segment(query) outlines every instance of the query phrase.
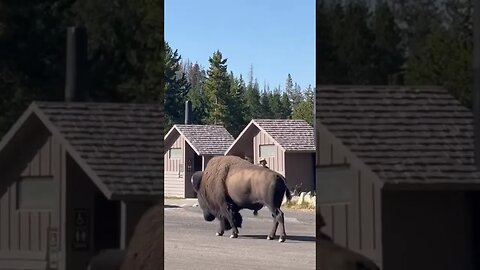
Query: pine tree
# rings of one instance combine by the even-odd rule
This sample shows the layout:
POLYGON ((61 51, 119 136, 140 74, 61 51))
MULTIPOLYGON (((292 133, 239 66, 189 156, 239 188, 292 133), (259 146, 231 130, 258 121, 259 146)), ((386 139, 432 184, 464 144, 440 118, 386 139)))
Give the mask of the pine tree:
POLYGON ((333 27, 332 23, 336 18, 333 14, 333 8, 324 1, 318 0, 316 4, 316 59, 317 65, 316 82, 322 84, 333 84, 340 83, 339 74, 343 74, 338 69, 339 67, 337 57, 335 52, 336 48, 332 38, 333 34, 333 27))
POLYGON ((170 129, 173 124, 181 124, 184 120, 184 106, 190 87, 185 75, 182 71, 181 64, 181 58, 176 49, 174 52, 169 45, 165 42, 166 51, 164 76, 165 82, 164 86, 165 92, 165 108, 166 130, 170 129))
POLYGON ((297 106, 292 116, 293 119, 302 119, 306 121, 312 126, 313 126, 314 116, 314 101, 315 93, 313 89, 309 86, 303 95, 302 99, 297 106))
POLYGON ((261 115, 259 118, 265 119, 269 119, 272 118, 272 110, 271 112, 269 93, 265 88, 262 92, 260 100, 262 111, 261 115))
POLYGON ((245 94, 245 101, 247 106, 247 110, 246 117, 249 120, 260 117, 261 115, 262 108, 261 108, 259 87, 257 82, 253 80, 253 78, 251 75, 245 94))
POLYGON ((345 83, 360 84, 369 84, 373 76, 377 76, 371 65, 373 48, 373 35, 368 26, 368 20, 370 16, 369 9, 364 1, 350 1, 344 8, 342 17, 336 19, 337 23, 333 37, 337 47, 336 52, 339 60, 345 70, 341 76, 345 77, 345 83))
POLYGON ((400 29, 396 21, 388 3, 383 0, 379 0, 376 5, 371 21, 371 28, 374 35, 374 41, 372 53, 373 59, 372 59, 375 71, 370 80, 370 84, 384 84, 395 83, 393 78, 401 72, 404 61, 404 51, 400 29))
POLYGON ((245 90, 246 86, 241 75, 238 79, 234 77, 233 73, 231 73, 230 76, 231 87, 230 88, 231 100, 229 106, 229 111, 231 118, 231 127, 229 131, 234 137, 238 136, 243 129, 247 125, 248 121, 246 115, 247 108, 245 100, 245 90))
POLYGON ((206 117, 206 107, 207 101, 204 92, 203 88, 206 75, 206 71, 197 63, 187 65, 185 69, 187 79, 191 86, 190 90, 187 97, 192 103, 193 114, 192 117, 192 122, 195 124, 203 124, 203 121, 206 117))
POLYGON ((281 118, 284 119, 290 119, 292 114, 292 109, 290 100, 286 92, 285 91, 282 95, 281 100, 281 118))
POLYGON ((294 85, 293 80, 291 74, 288 74, 285 87, 285 92, 287 95, 289 99, 289 101, 293 110, 298 105, 302 98, 301 90, 299 85, 295 83, 294 85))
POLYGON ((440 5, 438 0, 403 0, 396 3, 395 15, 401 27, 401 29, 405 36, 404 42, 407 50, 407 56, 415 53, 422 45, 424 38, 435 29, 442 24, 443 19, 441 15, 440 5))
POLYGON ((218 50, 209 58, 210 67, 207 72, 207 77, 205 81, 204 88, 207 104, 207 115, 204 123, 223 125, 228 130, 230 129, 232 124, 228 106, 230 103, 230 82, 227 70, 227 59, 223 59, 222 53, 218 50))
POLYGON ((271 94, 270 92, 269 99, 269 103, 271 111, 272 115, 271 113, 272 118, 279 119, 283 118, 282 115, 282 104, 281 97, 280 88, 275 88, 271 94))

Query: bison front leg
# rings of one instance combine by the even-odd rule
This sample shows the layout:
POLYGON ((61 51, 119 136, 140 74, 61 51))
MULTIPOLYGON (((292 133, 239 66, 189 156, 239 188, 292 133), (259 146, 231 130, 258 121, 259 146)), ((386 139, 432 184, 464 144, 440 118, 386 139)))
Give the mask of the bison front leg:
POLYGON ((225 219, 223 218, 219 218, 219 226, 218 230, 216 234, 216 236, 223 236, 225 229, 225 219))
POLYGON ((232 231, 232 235, 231 233, 230 238, 238 238, 238 236, 239 232, 236 224, 233 217, 233 214, 230 214, 226 217, 231 226, 232 231))

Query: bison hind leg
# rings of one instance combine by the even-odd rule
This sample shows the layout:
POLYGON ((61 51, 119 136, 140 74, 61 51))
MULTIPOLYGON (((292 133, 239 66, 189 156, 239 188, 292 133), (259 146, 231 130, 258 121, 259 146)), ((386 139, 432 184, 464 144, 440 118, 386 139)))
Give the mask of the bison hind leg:
POLYGON ((240 228, 241 228, 243 222, 243 218, 239 212, 234 212, 233 215, 233 220, 235 227, 240 228))
POLYGON ((286 240, 286 236, 284 222, 284 213, 279 208, 273 209, 271 209, 273 220, 273 225, 272 230, 268 236, 267 237, 268 240, 273 240, 275 236, 278 226, 279 225, 281 225, 281 231, 279 239, 279 242, 283 242, 286 240))

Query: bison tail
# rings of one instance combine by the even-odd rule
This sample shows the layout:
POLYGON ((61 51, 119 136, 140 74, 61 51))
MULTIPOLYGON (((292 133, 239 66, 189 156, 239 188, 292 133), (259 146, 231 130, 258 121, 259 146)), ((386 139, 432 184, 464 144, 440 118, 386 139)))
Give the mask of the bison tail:
POLYGON ((289 189, 288 188, 287 186, 285 192, 285 194, 288 202, 289 201, 292 199, 292 195, 289 189))
POLYGON ((292 194, 288 188, 287 183, 285 177, 284 177, 280 175, 278 177, 282 179, 285 187, 285 194, 287 201, 290 201, 292 198, 292 194))

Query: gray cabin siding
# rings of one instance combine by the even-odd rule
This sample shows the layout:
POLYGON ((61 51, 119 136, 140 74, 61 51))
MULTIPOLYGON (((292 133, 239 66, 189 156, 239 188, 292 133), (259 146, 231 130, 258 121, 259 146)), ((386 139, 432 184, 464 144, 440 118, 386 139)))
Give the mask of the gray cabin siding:
POLYGON ((282 148, 275 144, 273 139, 269 135, 263 131, 259 131, 253 138, 253 150, 254 164, 258 164, 260 159, 260 155, 259 150, 260 145, 271 144, 275 145, 275 152, 274 156, 266 157, 267 165, 270 169, 275 171, 285 176, 285 167, 284 152, 282 148))
POLYGON ((183 174, 185 168, 184 167, 185 147, 186 143, 183 136, 178 136, 178 137, 171 146, 167 146, 164 157, 165 163, 164 167, 165 179, 164 188, 165 192, 165 196, 185 197, 185 184, 183 174), (169 159, 169 150, 172 148, 181 148, 184 154, 184 157, 181 159, 169 159))
MULTIPOLYGON (((47 244, 47 227, 59 228, 59 235, 58 244, 62 243, 61 226, 62 211, 58 208, 61 204, 62 170, 62 163, 60 159, 61 147, 59 143, 42 130, 36 134, 35 139, 31 141, 38 146, 32 148, 29 142, 23 145, 18 150, 17 154, 26 158, 34 156, 22 164, 24 167, 20 175, 15 173, 2 179, 2 183, 9 183, 7 187, 1 190, 0 207, 0 255, 0 265, 12 264, 12 270, 14 266, 22 267, 27 265, 34 266, 44 266, 46 262, 47 244), (26 210, 17 208, 17 181, 22 177, 28 177, 30 176, 52 177, 57 189, 55 200, 58 202, 53 210, 26 210)), ((6 168, 14 171, 16 170, 14 163, 12 168, 6 168)))
MULTIPOLYGON (((341 203, 319 204, 319 209, 324 219, 326 224, 322 231, 333 238, 336 243, 366 255, 380 265, 382 261, 381 252, 381 188, 377 182, 373 180, 377 177, 368 170, 365 170, 358 159, 352 157, 326 129, 317 124, 316 137, 316 143, 317 147, 316 156, 316 164, 317 168, 324 166, 335 166, 349 164, 353 177, 351 180, 353 195, 351 199, 348 203, 341 203)), ((317 182, 322 180, 316 179, 317 182)))

